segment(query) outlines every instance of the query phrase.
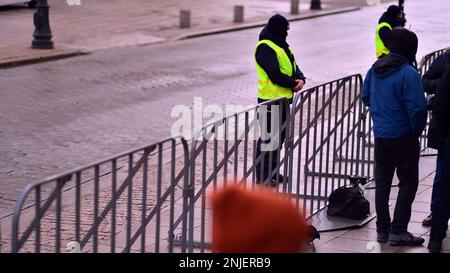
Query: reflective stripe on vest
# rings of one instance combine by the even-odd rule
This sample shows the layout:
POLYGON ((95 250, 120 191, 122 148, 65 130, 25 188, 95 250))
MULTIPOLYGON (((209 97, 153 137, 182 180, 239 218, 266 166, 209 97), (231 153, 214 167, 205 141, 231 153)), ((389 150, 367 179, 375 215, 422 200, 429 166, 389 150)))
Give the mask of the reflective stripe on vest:
POLYGON ((390 52, 386 47, 381 38, 379 34, 379 30, 384 27, 388 27, 391 31, 392 29, 392 28, 387 22, 383 22, 379 24, 376 29, 376 35, 375 39, 376 45, 376 54, 377 58, 378 58, 384 54, 386 55, 390 52))
MULTIPOLYGON (((264 99, 266 100, 284 97, 289 99, 293 97, 292 88, 288 88, 282 87, 273 83, 270 79, 267 74, 259 65, 256 60, 256 50, 255 51, 255 58, 256 68, 258 75, 258 98, 264 99)), ((290 77, 294 74, 296 67, 296 63, 292 64, 289 58, 284 49, 269 40, 262 40, 257 43, 256 48, 257 49, 260 44, 265 44, 275 51, 278 61, 281 73, 286 75, 290 77)), ((293 56, 293 50, 290 47, 290 51, 293 56)))

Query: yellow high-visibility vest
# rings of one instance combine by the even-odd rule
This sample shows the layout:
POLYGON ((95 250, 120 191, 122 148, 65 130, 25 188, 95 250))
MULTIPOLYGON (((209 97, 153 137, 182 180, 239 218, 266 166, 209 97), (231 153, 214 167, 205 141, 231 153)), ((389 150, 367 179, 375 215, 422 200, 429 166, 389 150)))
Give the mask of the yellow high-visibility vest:
MULTIPOLYGON (((291 88, 282 87, 273 83, 270 79, 265 71, 259 65, 256 60, 256 50, 259 45, 263 44, 267 45, 275 51, 279 64, 280 72, 290 77, 295 73, 296 66, 295 61, 293 65, 289 58, 284 49, 280 47, 273 42, 269 40, 262 40, 257 43, 255 51, 255 58, 256 68, 258 75, 258 98, 267 100, 279 98, 284 97, 289 99, 293 97, 293 92, 291 88)), ((293 55, 293 50, 289 47, 291 55, 293 55)))
POLYGON ((389 50, 385 45, 382 40, 379 34, 379 30, 384 27, 388 27, 391 31, 392 29, 392 27, 386 22, 382 22, 377 26, 376 31, 375 41, 376 45, 376 54, 377 58, 378 58, 384 54, 386 55, 389 54, 390 51, 389 50))

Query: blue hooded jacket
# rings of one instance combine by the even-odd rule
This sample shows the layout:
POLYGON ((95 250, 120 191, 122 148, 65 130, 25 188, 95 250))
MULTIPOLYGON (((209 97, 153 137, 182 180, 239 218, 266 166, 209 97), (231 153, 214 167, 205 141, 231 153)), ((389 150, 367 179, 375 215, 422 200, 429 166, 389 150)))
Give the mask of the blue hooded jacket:
POLYGON ((408 59, 399 54, 391 53, 376 62, 368 72, 365 79, 361 96, 364 104, 369 107, 373 121, 373 129, 376 138, 387 139, 392 139, 411 134, 416 136, 420 136, 426 124, 427 116, 426 100, 423 88, 419 74, 408 59))

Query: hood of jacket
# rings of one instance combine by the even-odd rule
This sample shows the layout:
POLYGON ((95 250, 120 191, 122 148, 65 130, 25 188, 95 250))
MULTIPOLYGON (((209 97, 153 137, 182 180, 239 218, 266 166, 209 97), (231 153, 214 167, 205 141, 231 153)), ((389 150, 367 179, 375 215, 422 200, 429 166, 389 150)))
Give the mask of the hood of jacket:
POLYGON ((409 62, 414 63, 416 62, 416 55, 418 48, 418 39, 415 33, 405 28, 401 27, 395 27, 389 34, 389 38, 388 42, 386 46, 391 52, 396 53, 406 58, 409 62))
POLYGON ((398 54, 392 53, 389 54, 379 59, 373 64, 372 69, 376 76, 383 78, 399 70, 403 65, 408 64, 409 64, 406 58, 398 54))
POLYGON ((396 17, 399 14, 402 12, 400 8, 397 6, 393 5, 389 7, 387 11, 383 13, 379 20, 379 23, 386 22, 393 28, 400 26, 402 26, 402 21, 398 21, 396 17))
POLYGON ((259 40, 269 40, 286 50, 288 50, 289 46, 286 40, 288 34, 287 32, 289 28, 289 24, 288 20, 284 17, 280 15, 276 14, 269 19, 268 24, 264 27, 259 36, 259 40))

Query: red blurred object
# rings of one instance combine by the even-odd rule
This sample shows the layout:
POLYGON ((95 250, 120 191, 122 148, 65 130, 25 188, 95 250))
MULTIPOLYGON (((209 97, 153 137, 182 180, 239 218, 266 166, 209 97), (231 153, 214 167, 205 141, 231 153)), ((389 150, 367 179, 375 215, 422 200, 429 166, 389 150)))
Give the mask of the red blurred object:
POLYGON ((292 203, 278 194, 262 190, 256 191, 247 191, 237 186, 232 186, 217 192, 213 197, 213 223, 212 246, 214 252, 237 253, 246 253, 250 252, 257 253, 276 253, 299 252, 303 251, 306 247, 309 241, 309 227, 304 217, 292 203))

